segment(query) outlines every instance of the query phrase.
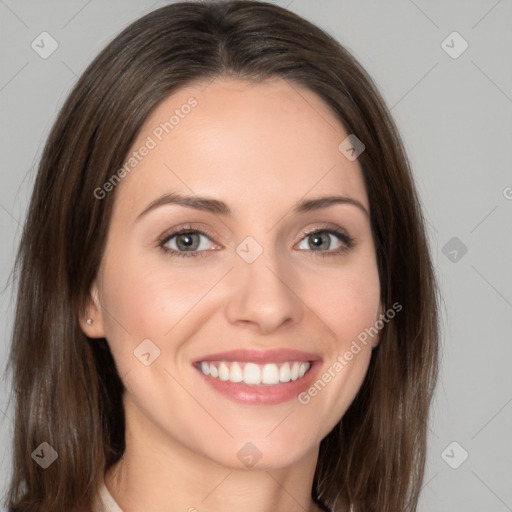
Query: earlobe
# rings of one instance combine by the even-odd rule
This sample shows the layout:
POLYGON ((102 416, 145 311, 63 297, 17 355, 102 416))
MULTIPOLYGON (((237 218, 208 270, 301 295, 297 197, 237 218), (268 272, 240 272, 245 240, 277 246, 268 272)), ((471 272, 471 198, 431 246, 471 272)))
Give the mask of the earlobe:
POLYGON ((81 328, 85 335, 91 338, 104 338, 105 334, 103 322, 103 318, 101 305, 99 301, 99 295, 96 283, 94 283, 91 289, 85 310, 80 315, 80 320, 79 320, 81 328))

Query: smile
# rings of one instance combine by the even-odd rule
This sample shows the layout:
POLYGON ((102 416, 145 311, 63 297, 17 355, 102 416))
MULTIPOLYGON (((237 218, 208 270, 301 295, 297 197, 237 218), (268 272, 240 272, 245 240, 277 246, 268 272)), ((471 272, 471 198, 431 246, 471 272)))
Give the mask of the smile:
POLYGON ((311 366, 310 361, 288 361, 281 363, 276 363, 258 364, 250 362, 226 361, 213 362, 211 361, 202 361, 197 366, 204 375, 212 377, 221 381, 228 381, 234 383, 243 383, 246 385, 254 386, 258 385, 273 386, 283 383, 294 381, 301 378, 307 373, 311 366))
POLYGON ((212 354, 203 354, 191 362, 197 374, 210 389, 234 402, 246 405, 275 405, 297 399, 298 395, 310 386, 322 367, 322 357, 318 354, 291 349, 280 348, 271 350, 240 349, 212 354))

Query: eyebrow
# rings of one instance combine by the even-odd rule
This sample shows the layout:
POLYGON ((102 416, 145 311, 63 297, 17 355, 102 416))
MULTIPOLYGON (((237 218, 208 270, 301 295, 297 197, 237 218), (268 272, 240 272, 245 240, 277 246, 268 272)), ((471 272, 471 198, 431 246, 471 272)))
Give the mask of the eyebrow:
POLYGON ((363 204, 359 201, 353 198, 345 196, 327 196, 309 200, 303 200, 296 205, 293 210, 297 213, 304 213, 328 207, 337 204, 346 204, 354 206, 361 210, 369 218, 369 213, 363 204))
POLYGON ((139 219, 151 211, 165 205, 177 205, 184 206, 207 212, 228 216, 232 213, 227 204, 222 201, 205 197, 193 196, 187 196, 175 193, 168 193, 170 194, 165 194, 151 202, 138 216, 137 220, 139 219))
MULTIPOLYGON (((176 193, 165 194, 151 202, 138 216, 137 221, 151 211, 165 205, 178 205, 229 217, 233 212, 225 202, 219 200, 206 197, 181 195, 176 193)), ((345 196, 328 196, 318 198, 299 201, 292 209, 295 213, 305 213, 328 207, 337 204, 346 204, 354 206, 361 210, 365 215, 369 217, 369 213, 362 203, 353 198, 345 196)))

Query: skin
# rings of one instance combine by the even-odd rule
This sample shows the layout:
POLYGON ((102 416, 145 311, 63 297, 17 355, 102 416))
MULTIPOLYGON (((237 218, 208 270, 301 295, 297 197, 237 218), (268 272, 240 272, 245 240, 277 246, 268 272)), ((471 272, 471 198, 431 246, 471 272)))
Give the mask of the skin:
MULTIPOLYGON (((91 293, 89 308, 80 325, 89 337, 106 337, 125 387, 126 453, 106 475, 106 486, 124 511, 241 511, 264 512, 318 510, 310 496, 320 442, 341 418, 362 384, 377 337, 370 341, 324 389, 305 406, 295 399, 278 405, 247 405, 233 402, 207 385, 191 361, 206 354, 242 348, 259 349, 290 348, 316 353, 322 358, 320 374, 332 365, 363 329, 373 325, 381 312, 375 249, 367 213, 352 204, 337 204, 303 214, 292 211, 297 201, 339 194, 358 200, 368 213, 370 208, 359 162, 348 160, 337 148, 349 134, 326 105, 313 91, 279 80, 255 83, 220 77, 210 84, 198 84, 179 90, 160 104, 146 121, 132 149, 140 148, 157 127, 193 95, 199 103, 118 185, 105 253, 91 293), (214 236, 202 239, 203 257, 174 257, 158 247, 159 239, 171 230, 191 223, 214 236), (163 205, 136 219, 150 203, 166 192, 222 199, 232 210, 230 217, 178 205, 163 205), (345 229, 355 241, 347 251, 333 254, 342 243, 332 234, 329 256, 323 257, 303 231, 325 227, 345 229), (263 253, 250 265, 236 253, 236 247, 249 235, 263 248, 263 253), (143 339, 150 339, 160 350, 159 357, 146 367, 133 354, 143 339), (251 470, 236 457, 239 450, 250 441, 263 455, 251 470)), ((167 246, 177 249, 176 238, 167 246)))

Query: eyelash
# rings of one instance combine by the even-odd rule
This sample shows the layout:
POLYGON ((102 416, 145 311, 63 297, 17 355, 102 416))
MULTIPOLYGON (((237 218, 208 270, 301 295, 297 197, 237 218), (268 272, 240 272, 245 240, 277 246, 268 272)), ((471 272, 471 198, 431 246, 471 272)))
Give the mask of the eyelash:
MULTIPOLYGON (((178 251, 164 247, 171 239, 182 234, 202 234, 211 240, 215 236, 207 230, 200 229, 191 225, 189 226, 184 226, 173 232, 164 234, 159 240, 158 247, 167 255, 182 257, 204 257, 209 256, 209 251, 178 251)), ((347 252, 353 248, 355 240, 349 234, 344 231, 329 227, 321 227, 303 232, 302 237, 299 242, 308 237, 315 234, 322 233, 332 234, 338 238, 342 244, 337 250, 319 251, 310 250, 305 252, 315 253, 313 256, 328 257, 338 256, 347 252)))
POLYGON ((317 251, 309 250, 308 252, 313 256, 319 256, 323 258, 330 257, 339 256, 346 253, 355 246, 355 239, 343 230, 325 226, 306 231, 303 232, 301 240, 317 233, 324 233, 331 234, 338 238, 342 245, 338 248, 334 250, 322 251, 317 251))
POLYGON ((178 251, 165 247, 165 244, 169 242, 173 238, 182 234, 194 234, 199 233, 211 239, 215 236, 207 230, 197 228, 191 225, 187 225, 182 227, 175 231, 163 235, 159 242, 158 246, 165 254, 173 256, 184 257, 204 257, 208 256, 209 251, 178 251))

